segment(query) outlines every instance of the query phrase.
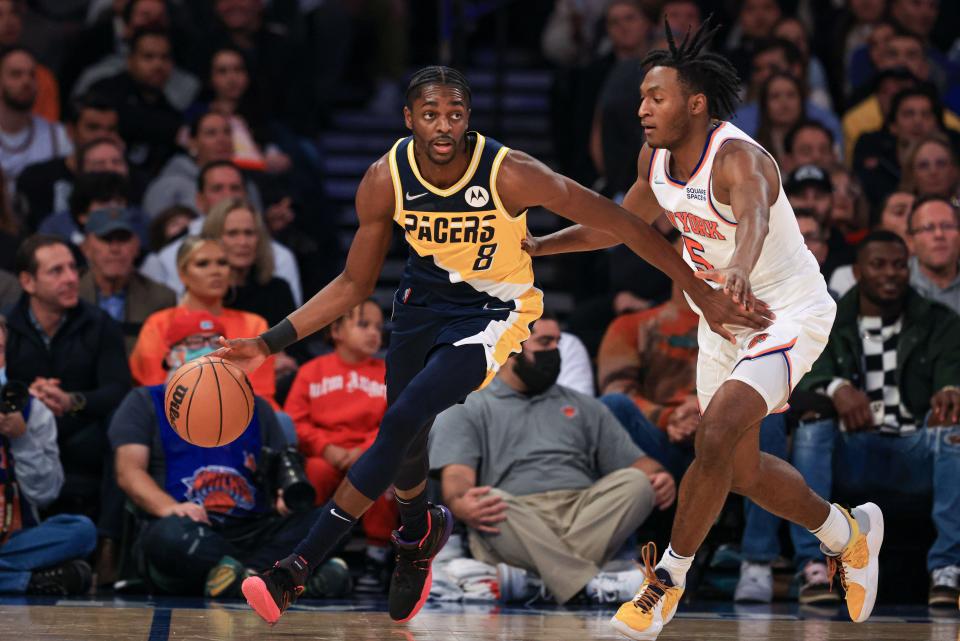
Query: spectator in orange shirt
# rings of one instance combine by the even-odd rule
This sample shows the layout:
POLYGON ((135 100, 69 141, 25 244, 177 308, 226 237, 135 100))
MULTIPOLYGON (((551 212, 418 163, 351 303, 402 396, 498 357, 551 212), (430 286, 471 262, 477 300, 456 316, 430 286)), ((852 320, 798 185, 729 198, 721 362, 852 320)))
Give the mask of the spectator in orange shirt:
MULTIPOLYGON (((383 313, 374 301, 366 301, 332 324, 329 336, 335 351, 309 361, 300 368, 286 401, 285 409, 295 422, 300 451, 305 455, 305 470, 316 491, 316 505, 324 505, 333 494, 349 468, 374 441, 387 406, 384 360, 373 357, 380 350, 382 339, 383 313)), ((387 584, 386 561, 391 531, 398 525, 395 501, 382 495, 365 514, 362 521, 368 540, 365 571, 355 587, 358 592, 383 592, 387 584)))
MULTIPOLYGON (((157 385, 165 382, 167 374, 162 363, 168 348, 165 336, 173 319, 188 312, 205 311, 216 317, 226 330, 226 338, 258 335, 267 329, 267 323, 261 316, 223 307, 223 299, 229 285, 230 268, 226 255, 219 240, 187 237, 177 254, 177 267, 186 291, 178 306, 158 311, 150 315, 146 320, 130 357, 131 372, 137 385, 157 385)), ((268 400, 275 409, 279 409, 274 399, 275 390, 274 361, 272 357, 250 377, 255 393, 268 400)))
MULTIPOLYGON (((32 109, 32 113, 54 123, 60 119, 60 99, 58 82, 52 71, 47 67, 38 63, 36 67, 37 97, 32 109)), ((7 48, 22 44, 21 39, 23 24, 24 3, 20 0, 0 0, 0 47, 7 48)))

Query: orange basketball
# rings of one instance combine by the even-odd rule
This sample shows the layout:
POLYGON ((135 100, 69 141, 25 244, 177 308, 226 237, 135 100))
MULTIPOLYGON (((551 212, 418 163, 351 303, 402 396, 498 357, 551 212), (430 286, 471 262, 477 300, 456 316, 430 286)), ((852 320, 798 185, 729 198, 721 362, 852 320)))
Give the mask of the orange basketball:
POLYGON ((168 420, 180 437, 192 444, 202 447, 216 447, 228 444, 238 438, 252 421, 254 410, 254 395, 251 384, 242 369, 236 365, 217 357, 203 356, 186 363, 176 370, 166 385, 164 407, 168 420))

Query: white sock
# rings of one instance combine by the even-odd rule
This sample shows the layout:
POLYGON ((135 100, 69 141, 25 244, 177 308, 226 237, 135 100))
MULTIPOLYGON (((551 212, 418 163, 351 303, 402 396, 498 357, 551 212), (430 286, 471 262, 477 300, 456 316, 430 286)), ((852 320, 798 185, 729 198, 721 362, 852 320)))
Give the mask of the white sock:
POLYGON ((831 505, 829 514, 825 522, 817 528, 811 531, 822 543, 824 548, 835 555, 839 554, 848 543, 852 535, 851 529, 848 520, 841 510, 835 505, 831 505))
POLYGON ((696 555, 684 557, 677 554, 673 551, 672 546, 668 546, 656 568, 662 568, 667 570, 675 587, 684 587, 686 574, 689 570, 696 555))

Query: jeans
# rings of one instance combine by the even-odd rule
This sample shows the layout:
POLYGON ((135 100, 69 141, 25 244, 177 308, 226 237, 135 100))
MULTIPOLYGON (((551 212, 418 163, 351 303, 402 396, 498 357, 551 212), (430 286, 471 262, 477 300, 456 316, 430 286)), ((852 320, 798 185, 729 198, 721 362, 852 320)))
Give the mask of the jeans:
POLYGON ((158 591, 176 594, 201 594, 208 572, 225 556, 231 556, 247 567, 258 571, 270 567, 276 559, 284 558, 295 544, 304 537, 318 514, 318 510, 309 510, 282 517, 275 513, 246 518, 228 518, 222 522, 214 518, 211 525, 195 522, 186 517, 172 516, 151 520, 142 531, 138 546, 151 582, 158 591))
MULTIPOLYGON (((609 394, 600 398, 620 421, 636 445, 647 455, 661 463, 674 477, 678 483, 694 458, 694 449, 692 445, 679 445, 670 442, 666 433, 650 422, 629 396, 621 394, 609 394)), ((780 546, 778 534, 781 519, 761 508, 748 499, 744 499, 745 527, 741 542, 741 554, 745 560, 757 563, 769 563, 780 555, 780 546)), ((783 459, 787 458, 786 422, 782 414, 774 414, 766 417, 761 424, 760 437, 760 450, 783 459)))
POLYGON ((276 411, 275 413, 277 420, 289 447, 296 447, 298 442, 295 425, 293 420, 290 415, 283 411, 276 411))
MULTIPOLYGON (((923 427, 915 432, 899 436, 883 436, 873 432, 846 433, 838 431, 835 420, 830 419, 800 424, 794 439, 793 462, 811 488, 828 501, 833 489, 855 496, 904 497, 933 496, 932 518, 937 532, 936 538, 928 553, 927 566, 929 571, 951 565, 960 565, 960 426, 933 428, 923 427)), ((797 568, 809 561, 822 558, 818 540, 807 530, 799 526, 792 526, 791 536, 796 552, 797 568)))
POLYGON ((36 526, 23 529, 14 533, 0 549, 0 593, 25 593, 33 571, 89 556, 96 546, 97 528, 88 517, 80 515, 62 514, 52 517, 36 526))

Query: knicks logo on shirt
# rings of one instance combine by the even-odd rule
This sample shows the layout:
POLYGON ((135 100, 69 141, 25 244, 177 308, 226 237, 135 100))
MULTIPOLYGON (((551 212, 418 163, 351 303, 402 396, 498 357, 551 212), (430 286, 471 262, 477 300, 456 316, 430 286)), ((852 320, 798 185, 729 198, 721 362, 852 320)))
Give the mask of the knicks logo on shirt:
POLYGON ((252 510, 256 505, 255 490, 246 478, 233 468, 219 465, 212 465, 199 468, 189 477, 181 479, 187 489, 185 499, 202 505, 209 512, 227 514, 238 508, 242 510, 252 510))
POLYGON ((718 230, 718 222, 704 219, 694 214, 687 212, 667 212, 668 219, 673 226, 683 233, 692 234, 703 237, 718 240, 726 240, 725 236, 718 230))
POLYGON ((752 349, 756 346, 765 341, 770 335, 766 333, 762 333, 755 336, 749 343, 747 348, 748 350, 752 349))
POLYGON ((406 212, 404 220, 404 230, 419 241, 434 243, 456 243, 473 244, 490 242, 495 237, 495 227, 491 224, 498 216, 492 213, 481 216, 475 215, 454 216, 446 215, 432 215, 420 212, 414 213, 406 212))

